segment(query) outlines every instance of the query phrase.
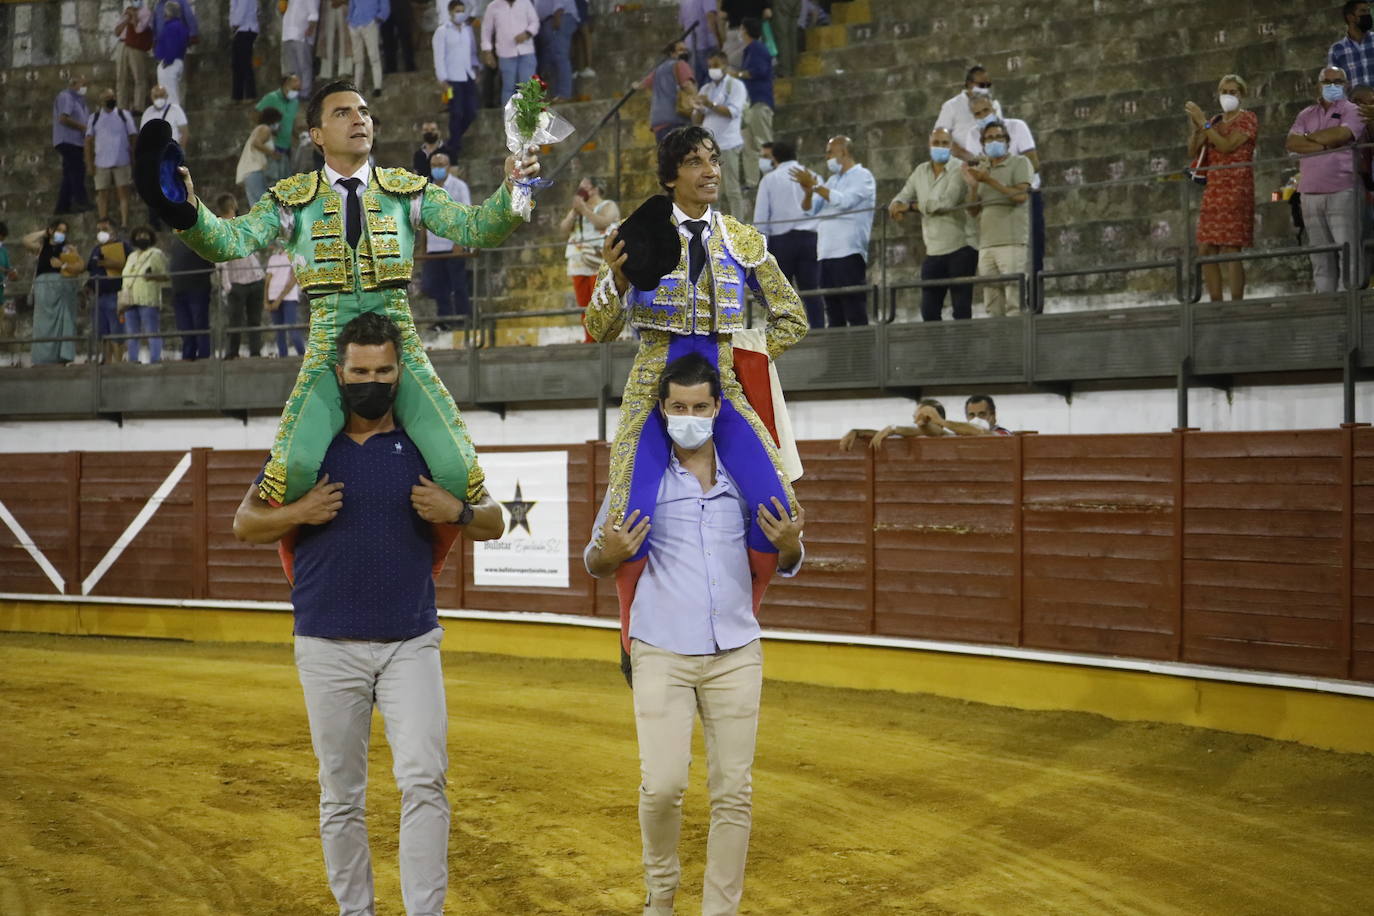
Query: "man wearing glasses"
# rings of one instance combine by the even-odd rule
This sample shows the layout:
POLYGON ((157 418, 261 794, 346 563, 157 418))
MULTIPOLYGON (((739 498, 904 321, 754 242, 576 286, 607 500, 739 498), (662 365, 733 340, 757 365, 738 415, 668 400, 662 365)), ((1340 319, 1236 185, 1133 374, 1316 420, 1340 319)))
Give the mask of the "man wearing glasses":
MULTIPOLYGON (((972 110, 973 100, 977 98, 992 98, 992 82, 986 69, 980 65, 975 65, 967 71, 964 90, 942 104, 935 128, 948 130, 955 141, 953 155, 966 162, 975 162, 978 156, 960 145, 960 141, 970 129, 977 125, 972 110)), ((1003 117, 999 102, 993 99, 994 112, 998 121, 1003 117)))
MULTIPOLYGON (((1029 193, 1034 172, 1028 158, 1010 153, 1010 137, 1003 123, 995 120, 984 127, 981 136, 984 155, 977 163, 965 165, 963 173, 969 189, 968 201, 979 226, 979 245, 978 276, 991 276, 1026 272, 1027 267, 1029 227, 1029 193)), ((1007 305, 1006 284, 984 284, 984 303, 991 317, 1002 317, 1022 307, 1020 292, 1016 292, 1015 307, 1007 305)))

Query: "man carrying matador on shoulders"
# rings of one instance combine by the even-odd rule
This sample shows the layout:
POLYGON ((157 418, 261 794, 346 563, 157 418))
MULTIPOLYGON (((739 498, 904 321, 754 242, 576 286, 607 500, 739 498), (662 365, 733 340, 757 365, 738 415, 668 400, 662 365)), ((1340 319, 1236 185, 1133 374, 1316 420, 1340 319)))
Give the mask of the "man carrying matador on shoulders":
POLYGON ((335 339, 348 322, 364 312, 384 313, 402 329, 402 380, 393 390, 395 416, 418 447, 436 483, 469 505, 481 501, 483 476, 462 417, 423 349, 408 305, 407 288, 412 274, 414 235, 421 228, 465 247, 496 247, 525 221, 511 207, 511 182, 533 178, 540 168, 533 150, 505 164, 506 182, 478 208, 455 203, 441 187, 404 169, 372 167, 373 123, 366 100, 347 79, 321 85, 309 102, 305 116, 311 139, 325 154, 324 168, 280 180, 244 216, 222 220, 197 200, 190 175, 170 141, 148 128, 139 136, 138 163, 140 193, 165 217, 192 250, 217 263, 267 248, 277 238, 284 240, 300 287, 311 296, 309 342, 299 375, 287 402, 258 492, 274 506, 293 502, 314 486, 325 452, 342 426, 347 412, 335 370, 335 339))
MULTIPOLYGON (((747 297, 752 289, 762 300, 766 314, 766 358, 775 359, 807 334, 808 326, 801 300, 768 251, 761 232, 713 209, 721 179, 719 149, 710 131, 690 125, 667 133, 658 146, 658 181, 667 194, 650 198, 606 241, 605 259, 586 313, 586 330, 599 341, 614 340, 629 322, 641 342, 624 391, 619 426, 612 446, 606 509, 610 525, 647 532, 674 442, 684 445, 704 418, 666 417, 659 403, 659 382, 665 366, 689 354, 701 354, 719 373, 722 392, 718 413, 703 432, 713 439, 721 464, 737 485, 746 505, 776 520, 797 519, 798 506, 774 437, 746 396, 735 367, 734 335, 745 330, 747 297)), ((746 533, 755 613, 778 562, 778 551, 756 515, 746 533)), ((630 652, 630 612, 637 583, 650 557, 649 536, 616 571, 622 623, 622 650, 630 652)))

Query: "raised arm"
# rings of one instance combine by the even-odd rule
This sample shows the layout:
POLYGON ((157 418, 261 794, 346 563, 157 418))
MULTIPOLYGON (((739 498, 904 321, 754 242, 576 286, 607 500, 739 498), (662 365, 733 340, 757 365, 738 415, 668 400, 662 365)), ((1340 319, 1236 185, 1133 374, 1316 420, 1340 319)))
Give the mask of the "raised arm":
POLYGON ((476 207, 455 202, 446 191, 430 182, 424 189, 421 210, 422 223, 425 229, 464 247, 494 247, 500 245, 523 221, 522 217, 512 211, 510 194, 504 183, 481 205, 476 207))

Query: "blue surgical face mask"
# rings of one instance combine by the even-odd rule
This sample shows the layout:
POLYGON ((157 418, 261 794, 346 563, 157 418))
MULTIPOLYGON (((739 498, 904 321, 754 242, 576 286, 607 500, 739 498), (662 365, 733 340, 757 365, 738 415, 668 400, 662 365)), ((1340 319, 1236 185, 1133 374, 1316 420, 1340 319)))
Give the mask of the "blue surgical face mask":
POLYGON ((837 174, 841 171, 841 164, 838 159, 832 158, 827 158, 827 167, 830 173, 837 174))
POLYGON ((448 178, 448 172, 446 167, 433 167, 431 171, 432 176, 435 182, 442 183, 448 178))
POLYGON ((951 157, 951 149, 944 147, 929 147, 930 158, 934 163, 941 164, 947 163, 951 157))
POLYGON ((65 232, 57 231, 52 234, 52 240, 54 244, 61 244, 65 242, 66 236, 65 232))
POLYGON ((1345 99, 1345 89, 1343 85, 1337 84, 1324 84, 1322 87, 1322 95, 1325 100, 1329 102, 1337 102, 1345 99))
POLYGON ((984 148, 987 155, 993 159, 998 159, 1007 155, 1008 151, 1007 142, 999 140, 995 140, 987 143, 984 148))
POLYGON ((673 415, 666 415, 667 432, 672 441, 681 447, 690 450, 698 448, 705 444, 712 436, 714 417, 704 417, 673 415))
POLYGON ((989 114, 976 120, 976 124, 981 129, 996 120, 996 114, 989 114))

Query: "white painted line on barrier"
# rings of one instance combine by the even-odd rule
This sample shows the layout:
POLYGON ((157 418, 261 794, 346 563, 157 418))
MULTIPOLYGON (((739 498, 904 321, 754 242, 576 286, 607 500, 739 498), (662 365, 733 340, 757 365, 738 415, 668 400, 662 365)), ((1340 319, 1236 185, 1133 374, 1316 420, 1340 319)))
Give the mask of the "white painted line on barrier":
MULTIPOLYGON (((979 644, 971 644, 866 635, 825 634, 794 631, 762 630, 764 640, 806 642, 830 645, 851 645, 956 654, 1158 674, 1164 676, 1312 691, 1374 699, 1374 684, 1327 678, 1219 667, 1180 662, 1167 662, 979 644)), ((250 610, 291 611, 291 603, 220 599, 146 599, 109 596, 73 596, 0 593, 0 601, 33 601, 250 610)), ((619 630, 619 620, 552 613, 439 609, 439 618, 510 622, 619 630)))
POLYGON ((82 583, 82 595, 88 595, 108 570, 113 565, 161 506, 164 500, 181 480, 191 466, 192 454, 188 451, 169 474, 92 571, 82 583))
POLYGON ((23 527, 0 500, 0 518, 18 540, 18 544, 28 553, 54 586, 57 592, 61 594, 66 586, 64 578, 36 545, 23 527))

